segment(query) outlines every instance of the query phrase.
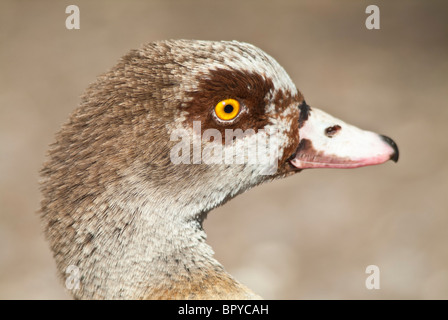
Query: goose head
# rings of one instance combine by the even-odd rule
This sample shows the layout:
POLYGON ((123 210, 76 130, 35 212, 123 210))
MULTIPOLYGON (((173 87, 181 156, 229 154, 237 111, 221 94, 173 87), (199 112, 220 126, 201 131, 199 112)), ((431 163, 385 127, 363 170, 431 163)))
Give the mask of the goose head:
POLYGON ((50 149, 42 171, 42 185, 43 199, 40 212, 44 226, 61 278, 65 281, 72 270, 76 269, 76 285, 69 290, 75 298, 138 299, 197 299, 212 298, 249 299, 259 297, 227 273, 219 262, 215 260, 201 224, 209 211, 250 188, 264 182, 294 174, 308 168, 352 168, 398 160, 398 150, 391 138, 359 129, 308 105, 283 68, 271 57, 253 45, 234 41, 226 42, 175 40, 150 43, 128 53, 109 71, 88 87, 79 106, 62 127, 50 149))

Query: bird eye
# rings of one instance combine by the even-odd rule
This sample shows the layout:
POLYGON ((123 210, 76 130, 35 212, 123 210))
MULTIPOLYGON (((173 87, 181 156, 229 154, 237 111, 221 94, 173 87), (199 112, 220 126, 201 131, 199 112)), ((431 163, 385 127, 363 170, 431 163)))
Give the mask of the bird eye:
POLYGON ((234 119, 239 113, 240 109, 240 105, 238 101, 234 99, 227 99, 220 101, 215 107, 215 113, 216 115, 220 120, 227 121, 234 119))

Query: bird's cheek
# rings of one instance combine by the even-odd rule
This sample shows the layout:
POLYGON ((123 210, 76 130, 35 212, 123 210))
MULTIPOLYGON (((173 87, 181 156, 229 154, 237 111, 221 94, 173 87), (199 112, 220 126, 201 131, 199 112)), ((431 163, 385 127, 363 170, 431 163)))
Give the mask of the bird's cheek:
POLYGON ((287 134, 287 138, 285 141, 288 143, 284 146, 281 158, 279 160, 279 165, 280 167, 285 165, 288 164, 288 160, 295 154, 297 147, 299 144, 299 140, 300 136, 299 131, 299 127, 297 119, 295 117, 293 122, 292 120, 292 124, 287 134))

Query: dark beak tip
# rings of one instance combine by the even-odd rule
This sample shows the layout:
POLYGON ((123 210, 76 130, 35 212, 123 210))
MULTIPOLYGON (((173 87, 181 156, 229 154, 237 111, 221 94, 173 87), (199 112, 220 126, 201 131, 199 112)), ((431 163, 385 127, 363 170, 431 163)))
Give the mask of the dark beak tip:
POLYGON ((399 150, 397 144, 390 138, 386 136, 382 135, 381 136, 381 137, 387 144, 393 148, 394 152, 391 156, 390 159, 396 163, 399 159, 399 150))

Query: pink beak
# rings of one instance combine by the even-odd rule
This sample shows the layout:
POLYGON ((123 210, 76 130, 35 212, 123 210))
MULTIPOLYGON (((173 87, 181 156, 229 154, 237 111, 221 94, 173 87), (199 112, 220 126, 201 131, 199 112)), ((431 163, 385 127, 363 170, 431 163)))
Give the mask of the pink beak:
POLYGON ((318 109, 308 107, 305 102, 299 107, 301 113, 299 121, 299 134, 300 138, 299 145, 294 156, 290 158, 291 164, 298 169, 317 168, 354 168, 384 163, 389 160, 398 161, 399 155, 398 147, 393 140, 388 137, 371 132, 362 130, 356 127, 343 122, 318 109))

